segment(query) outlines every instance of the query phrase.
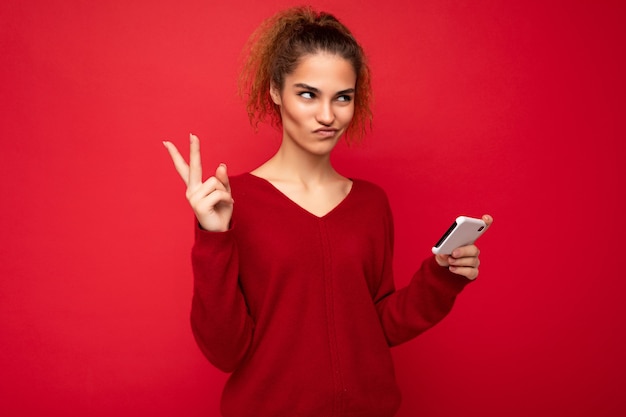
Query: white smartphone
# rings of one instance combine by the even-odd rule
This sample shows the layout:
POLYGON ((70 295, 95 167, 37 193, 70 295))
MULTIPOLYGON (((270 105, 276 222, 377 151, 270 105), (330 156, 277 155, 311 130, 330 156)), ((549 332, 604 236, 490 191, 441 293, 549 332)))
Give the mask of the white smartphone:
POLYGON ((433 254, 451 254, 453 250, 459 247, 474 243, 487 229, 487 225, 483 220, 475 218, 463 216, 459 216, 437 243, 432 249, 433 254))

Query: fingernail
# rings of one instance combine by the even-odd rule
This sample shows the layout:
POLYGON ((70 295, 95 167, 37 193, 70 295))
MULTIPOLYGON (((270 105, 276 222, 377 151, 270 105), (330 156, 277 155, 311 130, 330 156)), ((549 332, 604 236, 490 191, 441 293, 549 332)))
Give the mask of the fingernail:
POLYGON ((189 135, 190 143, 193 139, 193 135, 191 132, 189 135))
POLYGON ((219 166, 226 168, 227 168, 226 164, 224 163, 220 163, 219 166))

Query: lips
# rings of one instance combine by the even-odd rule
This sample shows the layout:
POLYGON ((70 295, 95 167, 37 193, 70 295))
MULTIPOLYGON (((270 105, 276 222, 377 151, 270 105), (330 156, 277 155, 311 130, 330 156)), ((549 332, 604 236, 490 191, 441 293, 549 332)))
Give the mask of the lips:
POLYGON ((331 137, 335 135, 337 133, 338 129, 330 128, 321 128, 314 131, 314 133, 324 137, 331 137))

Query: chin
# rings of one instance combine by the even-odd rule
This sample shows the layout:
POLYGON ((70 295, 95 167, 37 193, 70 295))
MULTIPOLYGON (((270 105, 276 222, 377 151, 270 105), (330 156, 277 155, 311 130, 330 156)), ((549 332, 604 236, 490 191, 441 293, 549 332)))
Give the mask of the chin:
POLYGON ((340 137, 333 137, 329 138, 320 140, 312 146, 309 147, 310 151, 317 154, 326 154, 331 152, 336 146, 339 141, 340 137))

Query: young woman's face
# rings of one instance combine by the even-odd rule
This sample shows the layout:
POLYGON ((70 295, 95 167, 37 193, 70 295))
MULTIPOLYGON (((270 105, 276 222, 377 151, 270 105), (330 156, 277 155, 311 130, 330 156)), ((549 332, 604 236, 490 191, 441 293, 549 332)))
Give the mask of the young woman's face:
POLYGON ((280 106, 283 129, 283 141, 288 140, 311 153, 321 155, 329 153, 350 124, 354 113, 354 99, 356 83, 356 74, 351 63, 338 55, 321 52, 303 57, 294 72, 285 77, 282 92, 272 88, 272 98, 276 104, 280 106))

